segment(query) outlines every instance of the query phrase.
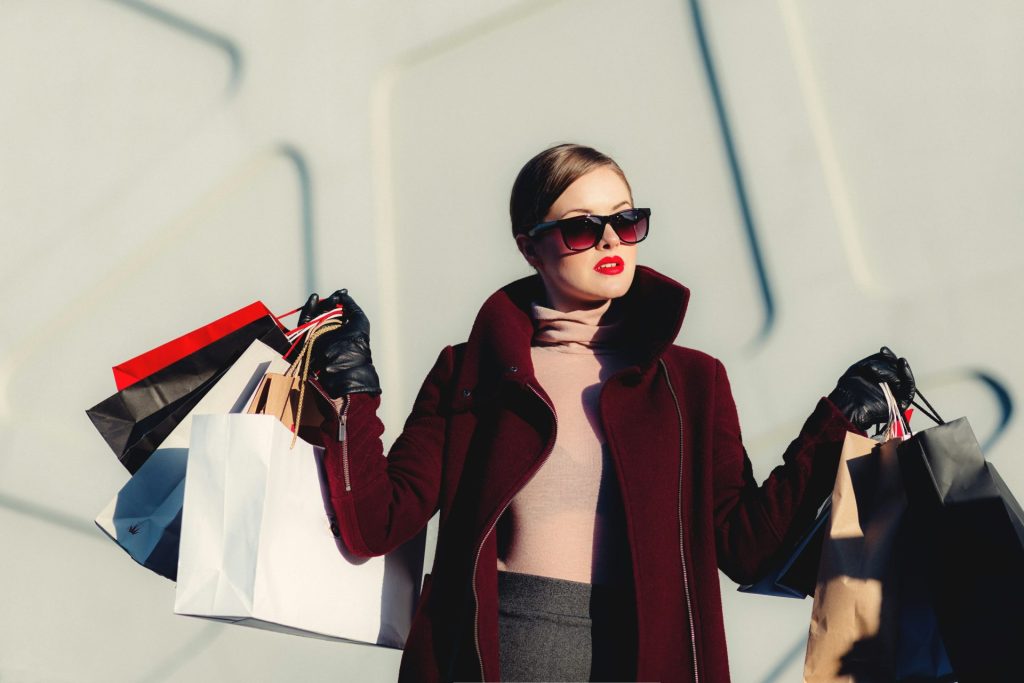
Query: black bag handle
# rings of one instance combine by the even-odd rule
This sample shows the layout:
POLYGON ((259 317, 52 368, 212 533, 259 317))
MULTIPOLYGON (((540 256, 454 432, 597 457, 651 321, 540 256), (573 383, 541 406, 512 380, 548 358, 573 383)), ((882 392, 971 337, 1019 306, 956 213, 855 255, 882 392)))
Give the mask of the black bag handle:
POLYGON ((942 425, 946 424, 945 422, 923 394, 918 390, 916 394, 928 407, 931 413, 914 400, 910 403, 923 413, 927 417, 938 425, 942 425))

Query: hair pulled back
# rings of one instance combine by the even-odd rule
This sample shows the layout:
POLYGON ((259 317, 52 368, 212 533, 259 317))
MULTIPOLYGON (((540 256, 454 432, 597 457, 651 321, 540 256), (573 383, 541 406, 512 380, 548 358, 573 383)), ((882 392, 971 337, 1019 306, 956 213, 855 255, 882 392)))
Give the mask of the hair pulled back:
POLYGON ((631 194, 631 189, 623 171, 613 159, 590 147, 577 144, 566 143, 553 146, 536 155, 524 165, 517 176, 512 188, 510 200, 510 214, 513 237, 524 233, 542 220, 554 202, 573 182, 590 171, 606 166, 612 168, 624 181, 631 194))

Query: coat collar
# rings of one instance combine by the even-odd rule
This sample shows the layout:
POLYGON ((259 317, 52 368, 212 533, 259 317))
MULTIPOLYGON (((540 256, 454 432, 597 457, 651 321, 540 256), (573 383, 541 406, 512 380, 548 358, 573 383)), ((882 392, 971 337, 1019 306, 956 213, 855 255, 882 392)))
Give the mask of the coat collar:
MULTIPOLYGON (((544 300, 545 294, 540 276, 535 274, 506 285, 488 298, 479 310, 468 341, 467 350, 469 365, 478 367, 482 375, 496 372, 506 379, 524 383, 534 377, 530 350, 534 329, 530 308, 531 302, 544 300)), ((648 267, 638 265, 632 285, 622 300, 625 311, 627 343, 636 354, 637 369, 642 371, 655 362, 678 335, 686 311, 690 293, 688 288, 648 267)))

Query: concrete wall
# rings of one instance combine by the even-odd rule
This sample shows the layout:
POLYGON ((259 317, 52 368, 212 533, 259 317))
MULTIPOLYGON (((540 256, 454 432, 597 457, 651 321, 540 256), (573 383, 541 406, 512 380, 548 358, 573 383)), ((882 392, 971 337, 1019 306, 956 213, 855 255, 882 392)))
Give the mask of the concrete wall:
MULTIPOLYGON (((0 355, 0 681, 394 680, 399 653, 214 624, 172 615, 173 584, 136 566, 90 521, 128 478, 83 413, 113 391, 109 366, 258 298, 278 312, 295 308, 310 291, 348 287, 374 321, 374 352, 384 385, 386 441, 393 440, 427 368, 443 345, 463 340, 482 299, 506 282, 529 272, 507 234, 507 196, 516 172, 529 157, 553 142, 584 141, 615 157, 629 175, 638 204, 653 207, 652 234, 639 259, 692 287, 692 306, 679 341, 721 357, 729 370, 756 475, 766 476, 810 409, 848 364, 886 344, 911 360, 922 388, 945 417, 967 416, 1012 488, 1024 497, 1023 436, 1014 408, 1024 369, 1014 344, 1024 330, 1022 157, 1024 4, 993 0, 972 3, 644 0, 366 2, 197 0, 5 0, 0 7, 0 299, 4 311, 0 355)), ((798 680, 811 603, 740 595, 723 582, 733 679, 741 683, 798 680)))

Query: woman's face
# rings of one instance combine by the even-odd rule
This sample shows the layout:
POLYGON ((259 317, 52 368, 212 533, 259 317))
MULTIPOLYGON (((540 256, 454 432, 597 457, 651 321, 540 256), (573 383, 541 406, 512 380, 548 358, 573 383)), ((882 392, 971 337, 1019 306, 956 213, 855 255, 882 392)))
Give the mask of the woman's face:
MULTIPOLYGON (((631 285, 635 273, 637 245, 623 244, 609 224, 605 224, 602 238, 596 246, 585 251, 571 251, 565 245, 558 229, 547 230, 532 239, 523 235, 517 236, 517 243, 526 260, 537 269, 545 285, 551 307, 563 311, 595 308, 625 294, 631 285), (607 267, 608 262, 621 262, 621 267, 607 267)), ((603 166, 584 174, 572 183, 552 205, 542 222, 552 221, 579 215, 610 215, 632 207, 630 192, 625 182, 612 167, 603 166)))

